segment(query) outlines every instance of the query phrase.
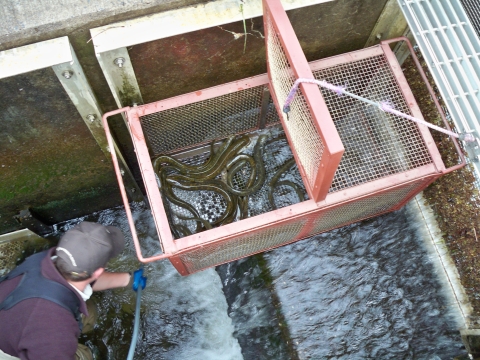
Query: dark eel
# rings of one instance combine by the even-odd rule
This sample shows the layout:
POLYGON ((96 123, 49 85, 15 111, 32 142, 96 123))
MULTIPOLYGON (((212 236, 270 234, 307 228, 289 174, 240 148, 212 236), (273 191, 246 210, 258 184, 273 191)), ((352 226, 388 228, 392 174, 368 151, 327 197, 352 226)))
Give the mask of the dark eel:
POLYGON ((184 236, 179 236, 181 237, 185 237, 191 235, 193 235, 192 234, 188 227, 184 225, 180 224, 172 224, 172 227, 174 227, 178 233, 180 230, 180 233, 184 236))
MULTIPOLYGON (((185 173, 195 179, 195 181, 212 178, 220 173, 224 164, 228 161, 242 148, 250 142, 249 136, 243 136, 236 140, 234 136, 227 139, 220 147, 216 153, 213 154, 214 142, 211 143, 211 155, 207 162, 199 166, 192 166, 186 165, 168 156, 160 156, 154 162, 154 168, 160 179, 161 188, 165 196, 169 201, 178 206, 184 208, 194 216, 190 219, 197 221, 196 233, 202 231, 202 225, 208 229, 208 225, 206 225, 204 221, 200 221, 201 217, 194 207, 190 204, 180 199, 174 194, 171 183, 167 181, 168 173, 175 172, 185 173)), ((215 189, 227 200, 227 212, 219 220, 228 220, 232 221, 236 213, 236 200, 233 204, 231 196, 225 196, 221 189, 215 189), (230 207, 234 207, 233 211, 230 207)), ((173 230, 174 236, 179 237, 178 231, 186 233, 178 228, 173 230)), ((170 218, 172 225, 173 223, 171 216, 170 218)), ((215 224, 219 223, 218 219, 215 224)))
MULTIPOLYGON (((276 188, 283 185, 284 186, 289 186, 294 189, 294 190, 297 195, 299 200, 298 202, 302 202, 304 199, 304 193, 300 186, 292 181, 285 180, 283 181, 279 181, 275 184, 275 188, 276 188)), ((272 204, 273 209, 276 209, 275 203, 274 203, 273 199, 273 195, 271 199, 270 197, 270 192, 269 194, 269 199, 271 206, 272 204)), ((273 189, 272 191, 272 195, 273 193, 273 189)))
POLYGON ((244 135, 235 141, 222 152, 222 157, 218 159, 215 163, 199 171, 197 170, 191 170, 183 172, 183 174, 189 177, 197 179, 202 181, 215 178, 238 152, 244 147, 248 145, 251 139, 248 136, 244 135))
POLYGON ((180 172, 185 173, 189 171, 203 171, 212 167, 215 167, 216 163, 221 159, 224 153, 231 145, 235 138, 233 135, 224 141, 220 146, 217 152, 214 152, 214 146, 215 140, 211 142, 210 149, 211 147, 209 159, 205 163, 198 165, 188 165, 181 162, 168 155, 162 155, 156 158, 153 163, 154 170, 158 173, 163 164, 167 164, 167 166, 172 166, 179 170, 180 172))
MULTIPOLYGON (((227 204, 227 208, 222 216, 212 223, 212 226, 223 225, 233 221, 236 215, 237 207, 237 197, 230 194, 224 183, 220 180, 212 179, 206 180, 201 182, 184 175, 176 174, 174 175, 170 175, 166 180, 170 185, 186 191, 213 191, 218 193, 223 196, 227 204)), ((200 216, 195 216, 196 218, 200 218, 200 216)))
POLYGON ((274 202, 273 195, 274 189, 280 177, 292 167, 296 164, 294 158, 290 158, 292 159, 286 161, 284 165, 280 167, 270 180, 268 186, 268 197, 270 204, 273 209, 276 209, 276 206, 274 202))
POLYGON ((178 218, 182 220, 189 221, 189 220, 198 222, 202 223, 206 230, 212 229, 212 226, 210 222, 202 218, 198 218, 192 217, 193 218, 184 217, 178 214, 175 214, 178 218))
MULTIPOLYGON (((165 166, 161 168, 158 174, 160 181, 161 186, 160 187, 163 193, 168 200, 172 203, 187 210, 192 214, 194 218, 200 218, 200 216, 196 209, 190 204, 182 200, 175 195, 172 188, 170 184, 167 180, 167 176, 173 176, 168 174, 168 170, 176 170, 176 168, 172 166, 165 166)), ((202 231, 201 223, 198 222, 196 232, 202 231)))
POLYGON ((226 167, 227 171, 226 182, 229 187, 229 191, 234 194, 242 196, 247 195, 246 191, 255 183, 256 177, 257 172, 254 158, 248 155, 244 154, 240 154, 235 157, 226 167), (236 173, 242 169, 247 163, 249 163, 251 171, 250 175, 244 190, 239 190, 235 189, 233 183, 233 179, 236 173))
POLYGON ((248 209, 249 197, 247 196, 241 197, 243 196, 239 196, 238 198, 238 202, 240 213, 240 220, 244 219, 248 217, 248 209))
MULTIPOLYGON (((228 191, 236 195, 241 196, 245 196, 253 193, 259 190, 263 185, 265 181, 265 168, 263 160, 263 154, 265 142, 267 141, 268 137, 267 135, 260 135, 254 148, 253 158, 255 166, 252 170, 255 169, 256 176, 256 180, 252 186, 250 183, 242 190, 238 190, 232 187, 232 183, 233 175, 229 174, 227 178, 228 191)), ((240 170, 235 167, 236 171, 240 170)), ((247 160, 247 158, 244 159, 247 160)))
POLYGON ((265 145, 269 145, 275 142, 282 140, 286 140, 286 134, 284 133, 282 133, 276 137, 273 137, 267 140, 265 144, 265 145))
MULTIPOLYGON (((161 188, 167 200, 191 213, 192 217, 184 217, 176 215, 179 219, 197 221, 196 232, 200 232, 213 226, 222 225, 232 222, 236 217, 238 205, 241 219, 248 217, 248 195, 257 191, 264 185, 266 173, 263 157, 266 145, 285 138, 285 134, 270 140, 267 135, 259 135, 253 151, 253 157, 245 154, 237 154, 241 149, 249 144, 250 139, 246 134, 238 138, 229 137, 222 143, 216 152, 214 152, 214 142, 211 143, 211 151, 209 159, 201 165, 187 165, 169 156, 164 155, 156 158, 154 162, 154 168, 160 179, 161 188), (177 197, 173 191, 173 187, 187 191, 213 191, 221 195, 227 203, 227 209, 213 224, 201 218, 197 210, 190 204, 177 197), (248 163, 250 167, 250 175, 244 189, 238 190, 233 187, 233 179, 236 173, 242 169, 248 163), (226 184, 219 180, 213 179, 227 167, 226 184)), ((292 158, 282 166, 269 183, 268 196, 273 208, 276 208, 273 199, 273 187, 280 185, 286 185, 294 188, 301 201, 303 194, 299 186, 294 183, 287 181, 278 182, 281 175, 296 163, 292 158)), ((192 235, 190 229, 182 224, 174 224, 169 217, 176 237, 192 235)))
MULTIPOLYGON (((236 190, 233 185, 233 179, 236 173, 248 163, 250 163, 251 172, 245 188, 246 189, 250 188, 256 180, 256 169, 254 160, 250 155, 241 154, 234 158, 231 162, 227 167, 227 171, 228 171, 226 179, 227 184, 229 187, 228 191, 235 194, 236 190)), ((238 194, 238 202, 240 213, 240 220, 248 217, 248 194, 243 196, 238 194)))

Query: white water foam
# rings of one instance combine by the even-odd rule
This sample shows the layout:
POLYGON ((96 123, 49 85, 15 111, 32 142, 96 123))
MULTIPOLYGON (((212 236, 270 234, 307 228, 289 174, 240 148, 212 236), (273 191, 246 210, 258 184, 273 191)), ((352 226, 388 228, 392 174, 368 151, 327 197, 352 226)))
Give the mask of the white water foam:
MULTIPOLYGON (((144 264, 144 270, 147 277, 147 285, 142 294, 140 330, 136 350, 135 359, 157 359, 180 360, 191 359, 214 360, 239 360, 243 359, 238 342, 233 335, 234 329, 232 322, 227 313, 227 305, 220 278, 213 268, 185 277, 180 276, 168 260, 144 264)), ((100 311, 99 326, 106 322, 114 324, 101 330, 102 341, 108 350, 108 359, 126 358, 125 347, 130 340, 130 333, 125 337, 125 328, 133 327, 133 321, 127 324, 124 319, 126 313, 132 315, 135 302, 135 293, 130 288, 103 292, 99 305, 100 311), (101 317, 115 312, 115 319, 107 321, 101 317)), ((124 209, 118 208, 103 211, 84 218, 71 221, 58 231, 60 234, 82 220, 94 221, 107 225, 113 225, 121 228, 126 237, 126 249, 115 259, 108 264, 108 271, 133 271, 142 265, 137 261, 124 209)), ((142 244, 147 252, 156 252, 159 248, 154 224, 149 211, 139 207, 134 207, 133 213, 142 244)))

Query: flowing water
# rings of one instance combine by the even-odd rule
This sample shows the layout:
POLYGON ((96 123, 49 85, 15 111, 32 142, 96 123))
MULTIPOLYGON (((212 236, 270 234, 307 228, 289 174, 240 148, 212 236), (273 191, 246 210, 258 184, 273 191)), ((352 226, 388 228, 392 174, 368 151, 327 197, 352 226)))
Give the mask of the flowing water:
MULTIPOLYGON (((458 310, 453 303, 434 266, 435 259, 429 254, 415 228, 416 219, 406 208, 402 210, 316 236, 287 246, 182 278, 168 261, 146 264, 147 286, 142 295, 141 326, 135 359, 198 359, 203 360, 272 359, 451 359, 464 351, 458 330, 461 325, 458 310)), ((133 329, 135 292, 122 289, 94 294, 100 314, 95 331, 81 339, 94 350, 98 359, 125 359, 128 352, 133 329)), ((127 236, 127 249, 109 265, 109 270, 130 271, 141 266, 136 259, 123 207, 104 211, 57 226, 52 238, 56 238, 82 219, 120 227, 127 236)), ((135 221, 146 252, 154 252, 158 248, 153 221, 147 211, 138 205, 134 210, 135 221)))
POLYGON ((458 331, 461 321, 456 303, 449 295, 449 290, 442 286, 434 264, 436 259, 428 256, 423 243, 414 228, 416 219, 404 209, 397 212, 335 230, 266 254, 267 260, 291 335, 301 359, 450 359, 460 354, 463 347, 458 331))
MULTIPOLYGON (((238 341, 234 337, 232 320, 228 317, 226 300, 223 294, 220 278, 213 268, 187 277, 180 276, 168 261, 147 264, 143 267, 147 278, 147 285, 142 293, 141 320, 135 359, 165 359, 172 360, 179 359, 232 360, 243 359, 238 341)), ((126 359, 132 335, 134 317, 135 293, 130 289, 119 289, 95 293, 94 297, 99 311, 99 317, 94 333, 83 336, 81 340, 93 349, 98 359, 126 359)), ((93 221, 108 225, 119 226, 130 241, 128 226, 124 210, 123 208, 105 211, 59 226, 56 237, 80 221, 93 221)), ((155 239, 155 226, 148 212, 139 207, 133 210, 140 237, 148 250, 160 249, 158 243, 155 239)), ((108 271, 134 271, 142 265, 136 260, 133 244, 127 240, 127 247, 121 255, 109 263, 108 271)))

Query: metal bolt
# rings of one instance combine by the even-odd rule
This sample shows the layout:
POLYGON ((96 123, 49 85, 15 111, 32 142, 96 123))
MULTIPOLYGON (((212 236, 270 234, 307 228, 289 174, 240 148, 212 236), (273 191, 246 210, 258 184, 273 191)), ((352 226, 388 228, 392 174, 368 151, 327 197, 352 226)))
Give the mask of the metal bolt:
POLYGON ((382 38, 382 34, 380 33, 376 35, 376 38, 380 40, 382 38))
POLYGON ((134 188, 132 188, 131 191, 133 193, 137 190, 134 188))
POLYGON ((62 72, 63 77, 66 77, 64 78, 69 79, 73 76, 73 72, 69 70, 66 70, 62 72))
POLYGON ((125 58, 121 57, 114 59, 114 64, 121 68, 122 68, 124 63, 125 63, 125 58))
POLYGON ((86 116, 86 119, 91 122, 94 122, 96 118, 96 115, 94 114, 90 114, 86 116))

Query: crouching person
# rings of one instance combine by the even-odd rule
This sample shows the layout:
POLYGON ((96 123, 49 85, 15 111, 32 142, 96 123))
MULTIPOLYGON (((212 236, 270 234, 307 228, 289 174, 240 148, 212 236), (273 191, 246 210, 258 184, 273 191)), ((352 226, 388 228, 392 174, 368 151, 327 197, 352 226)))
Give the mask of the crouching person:
POLYGON ((0 360, 7 359, 51 360, 62 359, 92 359, 92 354, 86 346, 77 343, 82 327, 82 321, 89 317, 86 302, 94 291, 129 286, 131 277, 130 273, 111 273, 105 271, 105 266, 110 259, 117 256, 124 248, 125 238, 119 228, 88 222, 82 222, 66 232, 61 238, 57 246, 46 251, 31 256, 0 280, 0 360))

